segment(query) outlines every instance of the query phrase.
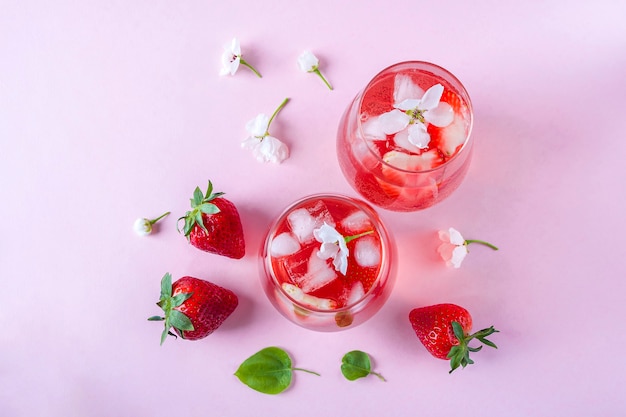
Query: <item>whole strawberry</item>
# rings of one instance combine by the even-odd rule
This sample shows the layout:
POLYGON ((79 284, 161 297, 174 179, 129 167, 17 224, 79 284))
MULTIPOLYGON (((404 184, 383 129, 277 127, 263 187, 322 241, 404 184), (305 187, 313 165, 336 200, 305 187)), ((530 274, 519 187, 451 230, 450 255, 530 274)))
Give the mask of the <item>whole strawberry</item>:
POLYGON ((192 210, 188 211, 185 215, 177 220, 184 220, 183 232, 193 246, 204 251, 237 259, 243 258, 245 251, 245 244, 242 225, 238 211, 233 203, 222 197, 223 192, 213 193, 213 186, 210 180, 205 196, 198 186, 195 190, 191 202, 192 210))
POLYGON ((154 316, 149 318, 150 321, 164 321, 165 327, 161 336, 161 345, 169 335, 176 336, 170 331, 172 330, 184 339, 195 340, 203 338, 214 332, 230 315, 238 305, 238 297, 231 291, 207 281, 187 276, 181 278, 172 284, 171 273, 166 273, 161 281, 161 294, 157 305, 163 309, 165 316, 154 316))
POLYGON ((469 352, 476 352, 482 349, 482 345, 476 348, 471 347, 467 344, 472 340, 476 339, 489 347, 498 348, 493 342, 489 341, 486 337, 499 331, 492 326, 474 333, 470 334, 472 327, 472 317, 466 309, 454 304, 439 304, 431 306, 413 309, 409 315, 409 320, 418 338, 430 353, 437 358, 450 360, 451 373, 460 366, 464 367, 474 363, 469 356, 469 352))

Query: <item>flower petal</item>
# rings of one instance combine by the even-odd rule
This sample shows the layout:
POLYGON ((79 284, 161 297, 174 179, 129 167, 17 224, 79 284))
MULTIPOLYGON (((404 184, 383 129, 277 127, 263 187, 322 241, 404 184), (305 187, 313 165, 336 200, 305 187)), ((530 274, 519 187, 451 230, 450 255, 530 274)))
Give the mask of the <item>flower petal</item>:
POLYGON ((435 84, 426 91, 421 99, 421 103, 419 108, 422 110, 429 110, 434 109, 438 105, 444 90, 444 87, 440 84, 435 84))
POLYGON ((428 111, 424 112, 424 119, 435 126, 440 127, 445 127, 449 125, 454 119, 454 111, 452 107, 448 103, 444 102, 440 102, 437 107, 428 111))
POLYGON ((413 153, 420 153, 421 149, 409 141, 409 133, 407 129, 405 129, 395 134, 393 140, 396 146, 400 147, 409 151, 413 153))
POLYGON ((410 99, 415 99, 423 96, 424 90, 422 89, 413 82, 410 76, 404 75, 397 75, 394 81, 394 103, 399 103, 405 100, 410 99))
POLYGON ((409 142, 421 149, 427 148, 430 142, 430 134, 428 133, 424 124, 417 122, 409 126, 408 133, 409 133, 408 138, 409 142))
POLYGON ((450 243, 450 235, 448 231, 449 230, 439 230, 438 233, 439 239, 444 242, 450 243))
POLYGON ((452 258, 454 249, 458 246, 456 246, 445 242, 439 246, 437 250, 442 259, 447 263, 449 263, 452 258))
POLYGON ((261 138, 265 136, 267 132, 269 125, 269 116, 265 115, 266 114, 261 113, 254 118, 247 122, 246 126, 246 130, 252 135, 256 137, 261 138))
POLYGON ((232 54, 235 55, 240 56, 241 54, 241 50, 240 43, 237 38, 233 38, 230 45, 229 49, 232 54))
POLYGON ((460 246, 465 244, 465 240, 459 231, 451 227, 450 227, 448 231, 450 238, 450 242, 455 245, 460 246))
POLYGON ((257 159, 258 160, 263 162, 280 163, 289 157, 289 149, 283 142, 276 138, 268 135, 263 138, 260 143, 255 152, 257 159))
POLYGON ((311 51, 305 50, 298 58, 298 65, 302 71, 309 72, 314 71, 318 67, 319 63, 318 59, 311 51))
POLYGON ((379 118, 380 125, 384 133, 389 134, 394 134, 407 127, 410 121, 410 117, 405 113, 399 110, 395 109, 391 111, 380 115, 379 118))
POLYGON ((461 245, 463 246, 458 246, 454 249, 452 253, 452 257, 449 262, 456 268, 460 267, 462 262, 468 253, 467 248, 465 245, 461 245))
POLYGON ((421 102, 421 100, 417 99, 407 99, 395 104, 394 103, 394 107, 403 111, 415 109, 416 107, 420 106, 421 102))

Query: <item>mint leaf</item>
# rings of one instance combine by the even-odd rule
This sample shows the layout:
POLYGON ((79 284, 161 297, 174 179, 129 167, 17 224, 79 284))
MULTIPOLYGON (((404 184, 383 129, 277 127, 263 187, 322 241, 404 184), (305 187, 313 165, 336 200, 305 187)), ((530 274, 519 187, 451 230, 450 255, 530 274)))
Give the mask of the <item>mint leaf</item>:
POLYGON ((341 370, 346 379, 353 381, 357 379, 365 377, 371 374, 375 375, 383 381, 387 381, 381 374, 371 371, 371 363, 369 355, 367 353, 357 350, 349 352, 343 356, 342 361, 341 370))
POLYGON ((292 378, 292 371, 297 370, 319 375, 315 372, 299 368, 293 368, 290 356, 282 349, 275 347, 267 347, 252 355, 242 363, 234 374, 242 382, 251 388, 262 393, 275 395, 282 392, 290 386, 292 378))

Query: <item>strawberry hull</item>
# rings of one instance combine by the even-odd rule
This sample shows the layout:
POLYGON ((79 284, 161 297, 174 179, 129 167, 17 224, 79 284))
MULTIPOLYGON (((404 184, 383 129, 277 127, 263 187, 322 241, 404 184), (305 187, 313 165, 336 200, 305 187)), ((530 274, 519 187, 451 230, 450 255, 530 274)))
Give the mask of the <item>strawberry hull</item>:
MULTIPOLYGON (((261 253, 262 284, 268 298, 281 314, 293 322, 303 327, 320 331, 335 331, 356 326, 369 318, 382 307, 391 290, 395 274, 392 268, 395 261, 395 248, 386 230, 375 211, 365 203, 348 197, 327 194, 307 197, 293 204, 283 212, 269 229, 261 253), (344 270, 335 263, 337 258, 322 256, 320 234, 323 225, 331 227, 345 240, 347 266, 344 270), (320 204, 324 206, 323 215, 316 215, 309 218, 306 213, 319 213, 320 204), (303 229, 308 233, 300 233, 303 229)), ((338 242, 335 249, 340 250, 338 242)))
POLYGON ((378 74, 347 108, 339 123, 337 142, 338 162, 346 179, 355 190, 368 201, 380 207, 395 211, 414 211, 428 208, 449 196, 461 183, 469 167, 472 150, 471 133, 473 118, 470 99, 462 84, 451 74, 442 68, 425 62, 405 62, 389 67, 378 74), (435 108, 423 110, 418 109, 399 111, 408 102, 416 103, 435 87, 444 89, 435 108), (382 120, 394 112, 406 118, 406 126, 401 123, 390 131, 390 125, 382 120), (415 132, 421 125, 426 138, 416 139, 415 132), (438 114, 430 123, 429 114, 438 114))

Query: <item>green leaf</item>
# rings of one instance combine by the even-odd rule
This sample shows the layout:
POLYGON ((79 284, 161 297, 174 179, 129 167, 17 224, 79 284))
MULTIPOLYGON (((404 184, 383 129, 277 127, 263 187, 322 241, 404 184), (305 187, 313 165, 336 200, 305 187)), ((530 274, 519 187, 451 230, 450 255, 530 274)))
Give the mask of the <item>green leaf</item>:
POLYGON ((180 306, 194 294, 192 293, 180 293, 171 298, 171 306, 174 307, 178 307, 180 306))
POLYGON ((172 309, 169 315, 169 319, 170 325, 180 330, 189 331, 193 331, 194 327, 189 318, 183 313, 178 310, 172 309))
POLYGON ((195 215, 195 219, 194 220, 197 225, 201 227, 204 231, 208 233, 208 231, 205 226, 202 217, 202 213, 201 211, 197 211, 195 215))
POLYGON ((462 343, 465 337, 465 335, 462 327, 460 323, 456 321, 452 321, 451 323, 455 337, 462 343))
POLYGON ((291 385, 292 373, 292 363, 291 359, 287 353, 281 349, 276 347, 268 347, 252 355, 241 364, 235 374, 244 384, 257 391, 267 394, 279 394, 291 385))
POLYGON ((161 316, 152 316, 147 319, 149 321, 161 321, 165 320, 165 318, 161 316))
POLYGON ((172 280, 171 275, 168 271, 163 277, 161 281, 161 299, 167 298, 171 297, 172 291, 172 280))
POLYGON ((355 350, 349 352, 343 356, 342 360, 341 371, 345 378, 351 381, 365 377, 371 374, 378 376, 381 380, 385 381, 384 377, 377 373, 371 371, 371 363, 369 355, 363 351, 355 350))
POLYGON ((290 386, 292 378, 292 371, 298 370, 314 374, 320 376, 315 372, 304 369, 292 367, 292 361, 289 355, 282 349, 275 347, 268 347, 252 355, 241 364, 235 374, 239 380, 251 388, 262 393, 275 395, 282 392, 290 386))
POLYGON ((194 207, 194 208, 202 204, 204 197, 199 187, 196 187, 193 194, 192 207, 194 207))
POLYGON ((213 191, 213 186, 211 181, 209 179, 207 190, 205 195, 207 199, 208 198, 212 195, 213 191))
POLYGON ((477 341, 478 340, 484 344, 493 348, 496 348, 497 350, 497 346, 494 343, 487 339, 483 337, 477 337, 477 341))
POLYGON ((198 207, 201 212, 209 215, 219 213, 220 209, 214 204, 210 203, 203 203, 198 207))

